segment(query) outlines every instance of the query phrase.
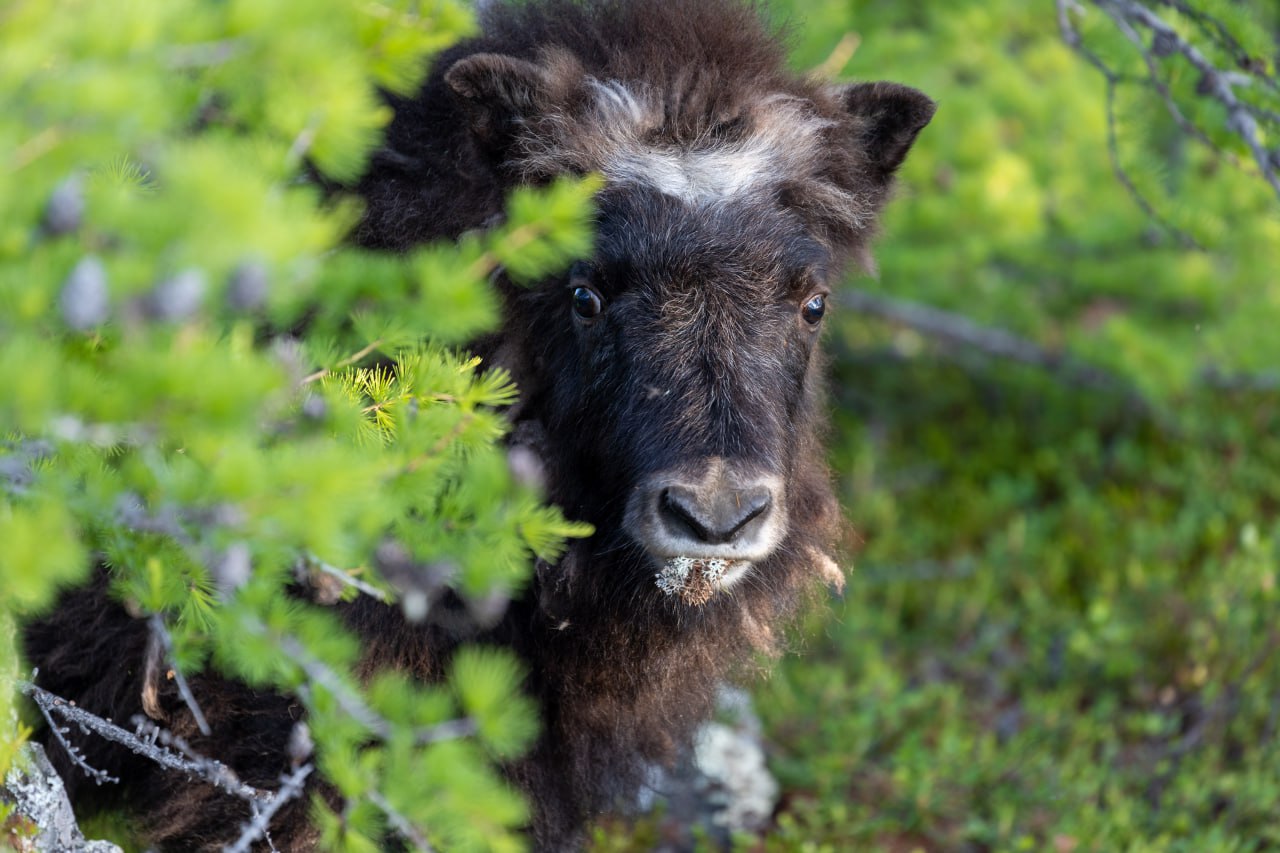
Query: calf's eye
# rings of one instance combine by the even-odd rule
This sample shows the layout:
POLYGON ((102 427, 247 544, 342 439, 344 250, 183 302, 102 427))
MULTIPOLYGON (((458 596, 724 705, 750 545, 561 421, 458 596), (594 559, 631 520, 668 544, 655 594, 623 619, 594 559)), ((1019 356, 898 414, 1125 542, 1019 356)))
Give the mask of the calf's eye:
POLYGON ((582 320, 592 320, 600 314, 603 308, 601 299, 598 294, 590 288, 585 286, 577 286, 572 293, 572 307, 575 314, 582 320))
POLYGON ((801 314, 806 323, 812 326, 816 326, 822 319, 826 310, 826 297, 822 294, 818 294, 811 297, 802 307, 801 314))

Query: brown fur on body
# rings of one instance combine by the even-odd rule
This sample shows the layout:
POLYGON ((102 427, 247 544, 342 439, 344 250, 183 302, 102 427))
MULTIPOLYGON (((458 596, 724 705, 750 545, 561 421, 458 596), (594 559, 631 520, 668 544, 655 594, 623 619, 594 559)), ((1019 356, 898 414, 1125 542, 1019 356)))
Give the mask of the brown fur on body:
MULTIPOLYGON (((396 116, 358 189, 369 205, 356 237, 367 246, 398 250, 484 226, 500 214, 508 190, 566 173, 603 172, 596 255, 570 273, 524 289, 499 279, 505 317, 500 331, 474 344, 479 355, 512 371, 522 395, 510 414, 517 427, 535 425, 550 500, 596 527, 595 537, 574 543, 558 565, 539 564, 533 587, 479 640, 511 647, 528 663, 528 689, 539 703, 544 730, 531 754, 508 769, 534 805, 533 837, 543 850, 573 846, 591 816, 631 803, 648 764, 670 762, 709 713, 719 681, 757 653, 776 654, 780 628, 805 595, 841 579, 829 555, 840 517, 823 460, 822 359, 800 308, 833 285, 848 259, 862 257, 895 170, 934 109, 925 96, 895 84, 824 85, 787 72, 782 48, 752 7, 728 0, 539 0, 485 8, 483 34, 444 53, 417 97, 391 100, 396 116), (705 482, 723 470, 774 489, 767 555, 752 558, 750 571, 725 590, 666 596, 655 583, 656 510, 636 497, 669 482, 705 482), (605 307, 598 320, 575 321, 568 302, 575 284, 597 294, 605 307)), ((101 589, 75 593, 27 634, 27 649, 45 687, 122 721, 139 712, 146 626, 105 601, 101 589)), ((192 681, 215 734, 201 738, 169 687, 162 698, 171 726, 252 784, 273 788, 287 765, 283 746, 300 708, 288 700, 207 675, 192 681)), ((247 815, 240 803, 203 784, 186 784, 114 747, 82 738, 89 761, 127 778, 157 843, 178 850, 225 842, 247 815)), ((437 627, 409 624, 393 609, 364 597, 344 609, 364 645, 366 671, 398 666, 426 679, 436 678, 458 640, 437 627)), ((314 840, 303 806, 295 804, 272 824, 279 849, 306 849, 314 840)))
MULTIPOLYGON (((28 659, 39 668, 38 682, 45 688, 131 731, 134 717, 145 717, 143 698, 149 633, 146 621, 133 618, 107 594, 107 572, 99 571, 91 585, 64 595, 51 615, 26 626, 24 641, 28 659)), ((100 737, 83 735, 73 725, 67 735, 89 765, 120 779, 120 784, 96 786, 46 734, 46 747, 79 814, 126 799, 148 841, 162 850, 219 850, 237 836, 241 825, 251 817, 246 803, 202 782, 189 780, 100 737)), ((169 731, 188 742, 194 751, 232 767, 241 781, 263 790, 274 790, 290 765, 284 750, 295 722, 304 716, 300 703, 278 694, 257 691, 237 682, 206 674, 190 678, 190 684, 213 728, 213 737, 202 736, 170 679, 160 679, 157 716, 169 731)), ((286 804, 272 826, 280 849, 309 849, 315 837, 307 823, 305 799, 286 804)))

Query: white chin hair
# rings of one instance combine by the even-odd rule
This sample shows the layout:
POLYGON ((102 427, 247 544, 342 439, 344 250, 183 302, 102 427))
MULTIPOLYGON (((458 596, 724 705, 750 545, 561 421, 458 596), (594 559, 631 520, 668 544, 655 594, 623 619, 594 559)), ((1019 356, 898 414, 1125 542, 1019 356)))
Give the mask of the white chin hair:
POLYGON ((721 558, 700 558, 685 556, 667 558, 661 571, 655 575, 657 587, 668 595, 678 595, 685 603, 697 606, 704 604, 718 592, 740 579, 751 566, 750 561, 721 558))

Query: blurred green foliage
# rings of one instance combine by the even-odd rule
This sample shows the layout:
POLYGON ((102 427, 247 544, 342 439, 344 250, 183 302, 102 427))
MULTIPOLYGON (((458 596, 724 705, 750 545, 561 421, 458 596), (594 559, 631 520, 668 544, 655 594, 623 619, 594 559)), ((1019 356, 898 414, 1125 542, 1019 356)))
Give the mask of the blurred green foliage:
POLYGON ((10 714, 14 677, 27 677, 14 651, 19 621, 48 609, 60 588, 87 578, 97 560, 109 566, 112 593, 139 615, 159 614, 172 634, 175 663, 192 674, 209 665, 247 682, 293 693, 306 705, 319 768, 349 804, 336 814, 317 796, 312 806, 329 850, 378 850, 389 830, 448 849, 522 849, 526 807, 492 765, 525 749, 537 729, 532 704, 517 694, 522 674, 509 654, 461 653, 442 684, 426 686, 390 675, 362 685, 354 675, 359 646, 329 610, 285 593, 300 568, 319 566, 395 595, 405 590, 378 576, 375 552, 393 542, 401 564, 437 568, 465 600, 491 609, 525 584, 534 554, 554 560, 566 537, 587 534, 512 480, 500 442, 507 424, 496 408, 515 396, 509 377, 450 349, 495 324, 497 307, 485 279, 499 263, 533 279, 588 251, 594 180, 566 181, 512 197, 505 225, 463 242, 376 258, 342 244, 360 209, 351 198, 321 195, 310 169, 337 183, 359 176, 389 114, 376 88, 405 92, 417 85, 429 53, 472 31, 471 9, 464 3, 267 0, 147 2, 11 2, 0 16, 0 312, 0 777, 29 731, 10 714), (460 719, 474 736, 427 738, 422 734, 460 719))
MULTIPOLYGON (((1118 104, 1120 158, 1159 213, 1205 246, 1185 249, 1147 217, 1113 175, 1107 152, 1103 77, 1062 44, 1051 3, 913 4, 825 0, 783 7, 798 20, 796 64, 807 69, 825 61, 848 31, 858 47, 841 69, 848 78, 897 80, 920 87, 940 101, 938 114, 910 156, 877 253, 881 274, 850 285, 948 309, 1105 365, 1132 387, 1084 389, 1037 370, 940 347, 915 332, 844 313, 828 342, 836 351, 834 465, 850 520, 851 583, 832 613, 814 615, 796 649, 755 692, 785 796, 765 850, 1245 851, 1280 846, 1280 635, 1275 620, 1280 549, 1280 391, 1206 388, 1200 371, 1273 371, 1280 363, 1280 206, 1267 184, 1180 135, 1151 93, 1124 92, 1118 104)), ((1224 14, 1275 71, 1277 8, 1265 3, 1192 4, 1224 14)), ((1138 60, 1092 11, 1081 26, 1096 48, 1122 67, 1138 60)))

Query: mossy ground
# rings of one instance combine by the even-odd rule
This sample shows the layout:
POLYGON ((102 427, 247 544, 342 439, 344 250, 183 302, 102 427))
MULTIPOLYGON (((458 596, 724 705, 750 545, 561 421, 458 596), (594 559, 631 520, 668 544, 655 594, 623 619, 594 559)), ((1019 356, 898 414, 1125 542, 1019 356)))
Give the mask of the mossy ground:
POLYGON ((1160 424, 1123 402, 1060 388, 1031 372, 962 368, 923 357, 915 360, 845 362, 840 376, 860 399, 843 413, 837 456, 854 529, 855 566, 844 599, 811 623, 806 641, 755 691, 786 797, 765 848, 771 850, 1262 850, 1280 844, 1280 744, 1275 737, 1280 708, 1280 631, 1276 626, 1276 500, 1280 493, 1280 399, 1202 394, 1180 402, 1181 413, 1160 424))

